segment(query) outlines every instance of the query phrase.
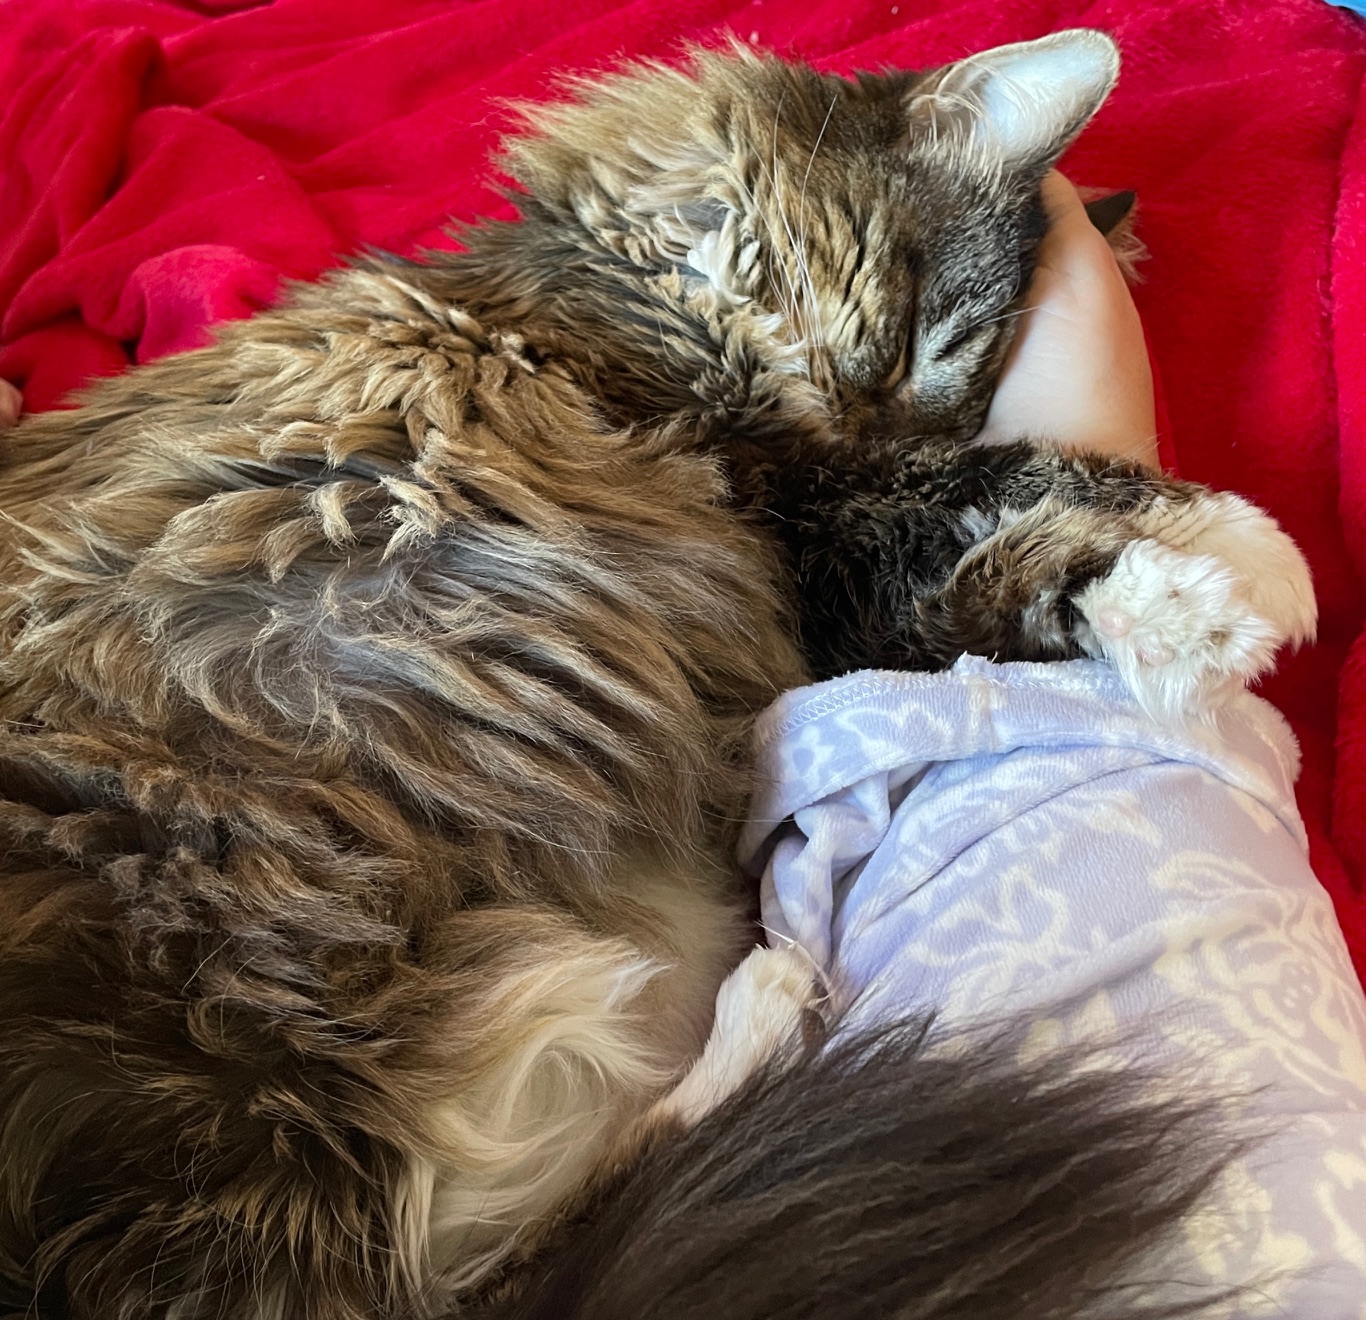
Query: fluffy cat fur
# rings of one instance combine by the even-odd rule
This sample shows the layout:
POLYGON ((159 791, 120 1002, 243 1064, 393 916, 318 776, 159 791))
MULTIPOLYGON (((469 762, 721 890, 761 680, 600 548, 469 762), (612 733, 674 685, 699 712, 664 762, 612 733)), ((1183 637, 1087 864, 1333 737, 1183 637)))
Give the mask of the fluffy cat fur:
POLYGON ((1225 1161, 1253 1144, 1226 1131, 1218 1105, 1191 1101, 1148 1106, 1134 1104, 1135 1090, 1171 1080, 1134 1072, 1117 1081, 1081 1049, 1022 1065, 1012 1036, 975 1032, 948 1051, 933 1048, 929 1021, 838 1039, 824 1051, 781 1066, 769 1065, 686 1132, 650 1142, 627 1167, 612 1171, 545 1245, 516 1292, 477 1311, 478 1320, 708 1320, 722 1314, 726 1320, 990 1320, 1074 1316, 1160 1320, 1196 1314, 1239 1297, 1240 1289, 1162 1288, 1172 1275, 1148 1254, 1199 1204, 1225 1161))
MULTIPOLYGON (((747 796, 746 734, 753 715, 787 686, 859 665, 940 666, 966 650, 1006 657, 1110 656, 1153 709, 1188 712, 1313 630, 1313 601, 1302 560, 1269 519, 1239 501, 1105 460, 1026 444, 973 449, 1043 232, 1039 179, 1109 93, 1118 57, 1100 33, 1067 33, 923 73, 839 79, 748 52, 696 53, 684 69, 640 65, 536 111, 503 160, 523 189, 521 222, 469 230, 463 251, 416 262, 376 256, 293 293, 280 309, 222 329, 215 344, 98 385, 76 410, 27 419, 5 443, 0 502, 9 529, 0 552, 0 1275, 20 1309, 93 1320, 368 1320, 476 1305, 532 1306, 547 1286, 558 1219, 619 1194, 646 1242, 688 1177, 714 1177, 744 1111, 759 1168, 810 1112, 867 1102, 861 1161, 924 1101, 916 1049, 800 1061, 818 995, 798 954, 757 951, 729 848, 747 796)), ((1095 1271, 1117 1271, 1200 1192, 1218 1152, 1149 1174, 1168 1117, 1123 1101, 1122 1078, 1097 1098, 1061 1090, 1052 1100, 1101 1118, 1043 1130, 1025 1115, 985 1168, 1087 1167, 1064 1202, 1025 1197, 1015 1281, 1056 1272, 1055 1252, 1096 1246, 1095 1271), (1138 1207, 1129 1236, 1053 1231, 1123 1201, 1138 1207)), ((1022 1086, 1001 1062, 953 1074, 967 1126, 1022 1086)), ((1096 1298, 1094 1271, 1068 1295, 1044 1289, 1011 1315, 1080 1316, 1096 1298)), ((911 1270, 925 1243, 895 1231, 859 1257, 886 1277, 911 1270)), ((732 1287, 710 1256, 695 1271, 717 1304, 732 1287)), ((993 1314, 962 1274, 960 1314, 993 1314)), ((775 1178, 807 1177, 775 1156, 775 1178)))

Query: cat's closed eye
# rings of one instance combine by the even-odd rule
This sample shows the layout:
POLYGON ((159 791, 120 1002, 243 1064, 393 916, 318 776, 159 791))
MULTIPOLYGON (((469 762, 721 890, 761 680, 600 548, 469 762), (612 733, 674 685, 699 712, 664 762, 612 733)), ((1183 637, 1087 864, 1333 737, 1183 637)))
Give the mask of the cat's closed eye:
POLYGON ((941 362, 956 356, 975 341, 985 329, 984 325, 979 324, 970 326, 957 335, 946 345, 937 351, 934 358, 935 362, 941 362))
POLYGON ((884 381, 884 390, 895 391, 905 378, 910 358, 910 336, 908 335, 902 346, 900 354, 892 370, 884 381))

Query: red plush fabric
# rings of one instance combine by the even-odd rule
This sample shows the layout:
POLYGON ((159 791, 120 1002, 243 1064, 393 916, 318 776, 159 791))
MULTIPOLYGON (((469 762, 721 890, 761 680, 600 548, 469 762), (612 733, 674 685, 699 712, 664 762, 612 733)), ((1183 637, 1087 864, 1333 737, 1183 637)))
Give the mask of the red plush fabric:
POLYGON ((1126 62, 1120 88, 1065 164, 1079 182, 1138 189, 1150 259, 1137 295, 1164 383, 1170 446, 1183 475, 1247 493, 1270 509, 1309 552, 1323 612, 1318 646, 1286 661, 1265 692, 1290 717, 1305 750, 1300 795, 1318 873, 1332 894, 1360 970, 1366 964, 1366 664, 1362 581, 1366 574, 1366 119, 1359 110, 1366 62, 1366 22, 1315 0, 661 0, 287 0, 255 5, 239 0, 0 0, 0 373, 24 388, 29 408, 50 408, 88 377, 201 342, 210 323, 267 305, 284 277, 308 277, 366 244, 405 251, 440 242, 442 221, 508 211, 488 185, 485 161, 502 121, 499 99, 547 96, 558 74, 606 67, 624 55, 670 55, 682 41, 732 34, 837 70, 936 64, 987 46, 1078 24, 1106 27, 1120 39, 1126 62))

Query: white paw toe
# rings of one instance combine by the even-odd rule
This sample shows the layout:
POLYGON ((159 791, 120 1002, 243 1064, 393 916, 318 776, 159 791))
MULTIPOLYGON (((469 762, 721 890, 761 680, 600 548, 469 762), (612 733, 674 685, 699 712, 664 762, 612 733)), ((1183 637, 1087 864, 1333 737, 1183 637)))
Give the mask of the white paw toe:
POLYGON ((733 1041, 746 1041, 757 1055, 767 1056, 800 1039, 804 1017, 818 1002, 819 994, 812 960, 798 945, 781 948, 755 948, 723 984, 719 992, 714 1031, 733 1041))
POLYGON ((1270 517, 1233 495, 1208 495, 1188 504, 1156 509, 1150 520, 1153 536, 1127 544, 1110 574, 1089 584, 1076 600, 1086 624, 1082 644, 1115 664, 1144 708, 1163 718, 1196 712, 1270 668, 1281 645, 1312 639, 1316 617, 1312 585, 1303 556, 1270 517))

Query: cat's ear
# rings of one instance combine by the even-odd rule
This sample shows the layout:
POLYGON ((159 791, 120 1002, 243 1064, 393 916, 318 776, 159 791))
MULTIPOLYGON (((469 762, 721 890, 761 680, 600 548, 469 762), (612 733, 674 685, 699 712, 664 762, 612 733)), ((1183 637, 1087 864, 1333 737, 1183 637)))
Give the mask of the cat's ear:
POLYGON ((1113 39, 1097 30, 1071 29, 1033 41, 995 48, 946 67, 915 87, 908 106, 913 127, 939 141, 963 149, 986 164, 1009 169, 1041 172, 1051 166, 1097 111, 1117 81, 1120 57, 1113 39))
POLYGON ((726 58, 721 54, 696 52, 691 69, 644 65, 599 80, 570 84, 577 97, 559 104, 520 107, 528 132, 504 142, 503 168, 542 202, 573 216, 607 248, 646 268, 671 266, 701 274, 720 292, 735 299, 740 268, 752 254, 739 238, 740 188, 735 185, 735 148, 721 130, 725 120, 713 110, 720 91, 759 63, 751 50, 726 58))

